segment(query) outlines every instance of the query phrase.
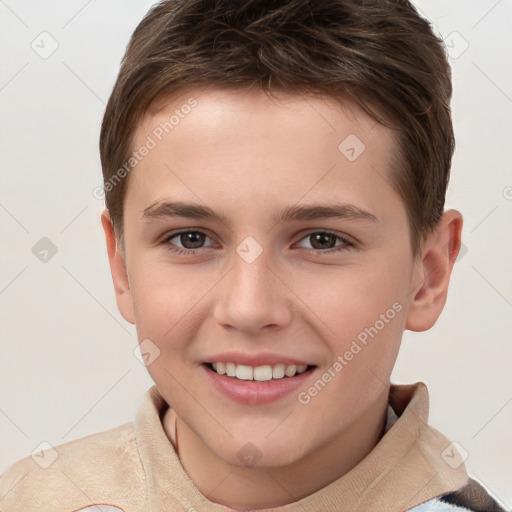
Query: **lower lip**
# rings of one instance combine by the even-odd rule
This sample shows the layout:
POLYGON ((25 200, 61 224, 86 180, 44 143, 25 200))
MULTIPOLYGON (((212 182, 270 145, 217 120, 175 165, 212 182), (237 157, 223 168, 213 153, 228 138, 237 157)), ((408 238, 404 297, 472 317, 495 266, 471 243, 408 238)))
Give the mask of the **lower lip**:
POLYGON ((203 364, 201 367, 212 385, 225 396, 237 402, 248 405, 257 405, 269 403, 277 400, 291 393, 301 387, 314 371, 314 367, 304 372, 293 377, 285 377, 278 379, 263 382, 243 380, 238 379, 224 375, 220 375, 203 364))

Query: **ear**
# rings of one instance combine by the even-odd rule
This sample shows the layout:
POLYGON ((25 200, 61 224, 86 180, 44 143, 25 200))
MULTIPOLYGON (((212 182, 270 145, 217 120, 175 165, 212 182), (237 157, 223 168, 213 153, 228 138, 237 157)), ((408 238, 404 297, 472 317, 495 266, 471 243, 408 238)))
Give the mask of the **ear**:
POLYGON ((101 215, 101 220, 105 235, 108 255, 118 308, 124 319, 130 323, 135 324, 134 313, 129 281, 125 262, 118 245, 108 210, 105 208, 101 215))
POLYGON ((407 314, 405 328, 414 331, 424 331, 429 329, 435 324, 443 309, 446 301, 450 276, 461 245, 461 235, 463 220, 461 214, 455 210, 448 210, 442 216, 434 232, 429 235, 422 245, 420 254, 417 258, 413 280, 414 288, 411 293, 412 297, 407 314))

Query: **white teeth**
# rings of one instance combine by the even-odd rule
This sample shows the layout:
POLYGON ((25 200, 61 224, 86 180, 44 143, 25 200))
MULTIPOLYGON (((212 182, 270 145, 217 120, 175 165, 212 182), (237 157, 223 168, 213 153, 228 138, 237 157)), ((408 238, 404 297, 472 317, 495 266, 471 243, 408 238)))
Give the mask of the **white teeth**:
POLYGON ((236 368, 236 377, 241 380, 253 380, 253 368, 249 366, 243 365, 237 365, 236 368))
POLYGON ((235 377, 236 375, 236 365, 233 363, 226 363, 225 365, 226 375, 229 377, 235 377))
POLYGON ((262 366, 254 368, 253 375, 254 380, 259 381, 266 381, 271 380, 273 375, 272 368, 270 365, 264 365, 266 366, 262 366))
POLYGON ((285 365, 283 364, 278 364, 273 367, 272 373, 273 378, 276 379, 283 378, 285 375, 285 365))
POLYGON ((268 381, 274 379, 280 379, 286 376, 291 377, 306 371, 308 365, 286 365, 282 364, 272 365, 266 365, 255 367, 244 365, 237 365, 233 363, 216 362, 212 364, 213 369, 216 373, 230 377, 235 377, 241 380, 268 381))
POLYGON ((285 375, 289 377, 293 377, 296 373, 297 367, 296 365, 289 365, 291 366, 287 366, 285 371, 285 375))

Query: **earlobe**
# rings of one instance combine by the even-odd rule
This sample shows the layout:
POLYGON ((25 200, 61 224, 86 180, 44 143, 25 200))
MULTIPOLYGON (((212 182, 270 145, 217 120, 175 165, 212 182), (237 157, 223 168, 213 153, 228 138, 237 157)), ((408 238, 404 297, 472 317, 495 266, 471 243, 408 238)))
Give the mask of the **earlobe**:
POLYGON ((127 270, 125 261, 121 253, 113 228, 108 210, 105 208, 101 215, 101 220, 105 235, 108 255, 118 308, 124 319, 130 323, 135 324, 133 304, 127 270))
POLYGON ((443 215, 434 232, 429 235, 422 245, 421 254, 418 258, 413 280, 414 287, 411 291, 411 298, 407 315, 405 328, 412 331, 424 331, 429 329, 435 324, 443 309, 446 301, 450 276, 461 245, 462 215, 457 210, 448 210, 443 215))

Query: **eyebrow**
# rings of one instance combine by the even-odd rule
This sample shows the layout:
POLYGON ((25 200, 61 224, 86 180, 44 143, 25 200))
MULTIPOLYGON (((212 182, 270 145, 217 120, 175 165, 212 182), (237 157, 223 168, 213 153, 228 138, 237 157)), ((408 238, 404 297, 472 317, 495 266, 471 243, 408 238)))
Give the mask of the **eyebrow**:
MULTIPOLYGON (((338 203, 323 205, 296 205, 284 208, 276 213, 273 218, 276 222, 315 220, 334 218, 342 219, 352 221, 365 221, 378 222, 376 216, 369 212, 354 205, 338 203)), ((220 212, 216 212, 204 205, 175 201, 165 201, 150 206, 143 210, 142 220, 157 220, 162 218, 175 217, 181 217, 195 219, 211 219, 229 225, 228 217, 220 212)))

